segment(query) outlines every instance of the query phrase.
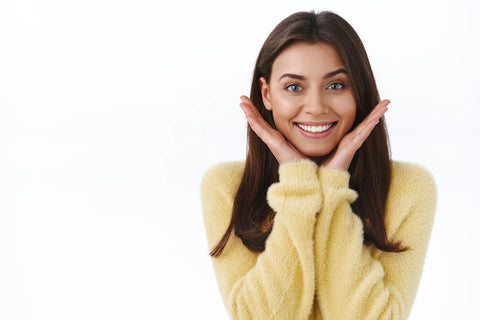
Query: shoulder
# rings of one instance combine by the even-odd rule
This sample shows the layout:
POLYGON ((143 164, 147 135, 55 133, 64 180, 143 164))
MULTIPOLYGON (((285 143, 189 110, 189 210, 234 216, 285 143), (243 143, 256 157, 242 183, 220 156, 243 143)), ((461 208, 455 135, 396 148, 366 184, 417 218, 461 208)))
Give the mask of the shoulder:
POLYGON ((201 187, 202 193, 207 190, 216 189, 220 188, 224 190, 227 189, 237 189, 243 175, 245 164, 245 160, 241 161, 232 161, 217 163, 209 167, 204 174, 201 181, 201 187))
POLYGON ((209 248, 213 248, 217 242, 221 239, 225 231, 228 227, 230 223, 234 199, 244 171, 245 161, 229 161, 215 164, 209 167, 204 174, 201 181, 201 200, 204 222, 209 248))
POLYGON ((422 165, 410 162, 400 161, 392 161, 392 172, 391 187, 400 192, 409 194, 410 196, 421 193, 436 194, 436 186, 434 178, 430 171, 422 165))
POLYGON ((391 182, 387 198, 386 209, 385 223, 391 234, 411 215, 422 215, 422 221, 433 221, 435 213, 437 200, 437 190, 434 178, 431 172, 422 165, 410 162, 398 161, 392 161, 392 173, 391 182))

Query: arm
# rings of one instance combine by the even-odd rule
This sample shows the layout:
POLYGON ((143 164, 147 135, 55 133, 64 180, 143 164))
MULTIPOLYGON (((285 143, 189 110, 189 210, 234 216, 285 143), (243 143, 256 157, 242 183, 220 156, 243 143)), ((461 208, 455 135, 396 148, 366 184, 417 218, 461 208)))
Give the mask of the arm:
POLYGON ((320 263, 316 265, 316 288, 322 316, 331 319, 407 319, 417 292, 433 223, 436 203, 436 188, 433 178, 425 169, 414 165, 408 170, 402 170, 403 175, 394 181, 392 174, 392 184, 387 201, 387 213, 386 220, 388 239, 402 240, 402 245, 412 248, 402 253, 384 252, 374 247, 368 247, 363 244, 363 225, 361 219, 353 213, 350 205, 358 196, 354 190, 350 189, 348 184, 350 176, 348 171, 320 167, 319 174, 324 201, 318 220, 315 233, 315 255, 320 263))
MULTIPOLYGON (((317 175, 317 165, 308 159, 284 164, 279 166, 279 182, 271 185, 268 190, 267 197, 268 203, 276 212, 273 228, 265 244, 265 250, 261 253, 254 253, 247 249, 233 232, 225 248, 220 257, 212 259, 214 269, 223 300, 231 317, 235 319, 308 319, 313 305, 315 278, 314 271, 313 235, 316 216, 320 209, 321 201, 320 187, 317 175)), ((218 178, 222 175, 211 173, 206 174, 202 182, 202 202, 206 232, 209 248, 213 248, 221 237, 229 224, 235 191, 227 192, 223 191, 225 178, 218 178)))

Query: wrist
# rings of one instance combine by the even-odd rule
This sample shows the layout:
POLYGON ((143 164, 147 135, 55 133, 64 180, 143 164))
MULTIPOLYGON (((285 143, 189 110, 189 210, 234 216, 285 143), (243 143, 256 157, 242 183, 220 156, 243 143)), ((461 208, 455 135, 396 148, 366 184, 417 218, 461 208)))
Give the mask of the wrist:
POLYGON ((320 167, 324 168, 342 170, 347 172, 350 166, 350 161, 346 162, 329 162, 321 165, 320 167))

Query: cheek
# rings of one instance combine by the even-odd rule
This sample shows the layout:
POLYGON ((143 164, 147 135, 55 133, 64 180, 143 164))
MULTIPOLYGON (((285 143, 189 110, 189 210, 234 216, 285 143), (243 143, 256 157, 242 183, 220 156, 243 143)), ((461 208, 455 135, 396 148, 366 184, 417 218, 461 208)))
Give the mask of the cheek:
POLYGON ((283 99, 276 100, 272 100, 272 112, 275 123, 278 129, 279 128, 285 127, 289 126, 289 122, 295 117, 298 111, 298 108, 296 108, 294 103, 290 101, 283 99))
POLYGON ((352 127, 355 120, 356 114, 356 106, 354 106, 345 111, 346 112, 345 117, 347 125, 348 126, 347 131, 349 131, 352 127))
POLYGON ((356 114, 356 104, 354 99, 353 96, 344 96, 340 104, 341 108, 338 108, 338 112, 344 121, 345 125, 349 128, 345 128, 349 131, 353 124, 355 120, 356 114))

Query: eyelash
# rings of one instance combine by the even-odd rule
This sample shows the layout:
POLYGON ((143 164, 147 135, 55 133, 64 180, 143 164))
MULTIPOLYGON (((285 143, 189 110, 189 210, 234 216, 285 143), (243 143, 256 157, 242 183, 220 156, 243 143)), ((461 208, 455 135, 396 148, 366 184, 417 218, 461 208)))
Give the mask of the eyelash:
MULTIPOLYGON (((345 85, 339 82, 333 82, 335 83, 331 83, 327 88, 331 86, 331 85, 335 85, 338 84, 342 86, 340 89, 332 89, 335 91, 345 89, 346 87, 345 85)), ((292 93, 297 93, 300 91, 292 91, 288 89, 288 88, 292 86, 295 86, 302 87, 298 84, 290 84, 286 86, 285 89, 286 90, 292 93)))

